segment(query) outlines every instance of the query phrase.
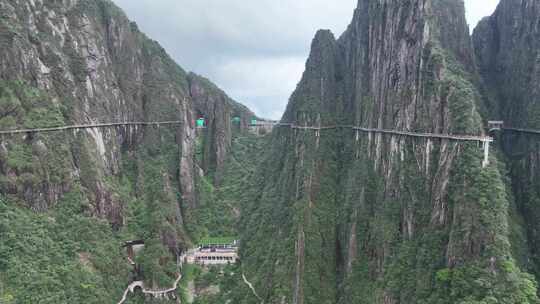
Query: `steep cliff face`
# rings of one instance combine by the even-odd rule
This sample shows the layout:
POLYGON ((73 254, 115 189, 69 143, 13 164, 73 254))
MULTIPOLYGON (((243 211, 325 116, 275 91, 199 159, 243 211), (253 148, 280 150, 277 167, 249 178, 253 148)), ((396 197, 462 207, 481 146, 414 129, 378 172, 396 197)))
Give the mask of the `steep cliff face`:
POLYGON ((180 121, 176 126, 99 128, 69 132, 15 135, 2 137, 0 144, 0 193, 8 203, 42 212, 62 210, 65 197, 77 197, 81 205, 75 215, 106 219, 123 238, 145 239, 150 245, 141 263, 145 266, 145 278, 156 285, 167 284, 171 273, 167 268, 174 259, 173 255, 190 244, 190 236, 185 231, 197 225, 194 215, 200 195, 196 180, 211 172, 219 179, 232 137, 231 116, 243 118, 237 129, 244 130, 252 112, 232 100, 208 80, 187 73, 172 60, 158 43, 148 38, 109 0, 70 0, 58 1, 2 0, 0 4, 0 124, 1 130, 113 122, 180 121), (207 117, 208 128, 199 132, 194 126, 198 115, 207 117), (202 137, 204 154, 200 163, 195 156, 196 144, 202 137))
MULTIPOLYGON (((476 144, 436 139, 414 139, 396 135, 356 132, 349 128, 328 129, 320 131, 293 129, 282 126, 272 135, 272 147, 261 170, 266 183, 245 216, 242 258, 244 268, 255 281, 256 288, 267 303, 488 303, 498 301, 512 303, 537 303, 535 281, 515 267, 508 240, 508 202, 497 159, 492 157, 490 167, 481 168, 481 151, 476 144)), ((479 113, 480 95, 473 84, 475 76, 473 55, 462 2, 445 0, 389 1, 360 0, 351 25, 337 41, 329 31, 320 31, 315 37, 303 77, 292 97, 282 121, 302 126, 326 127, 339 125, 445 134, 483 134, 483 123, 479 113)), ((257 302, 246 296, 245 303, 257 302)))
POLYGON ((228 151, 230 150, 232 135, 233 131, 245 131, 255 114, 244 106, 237 103, 231 99, 221 90, 205 78, 192 73, 188 77, 190 91, 190 95, 194 103, 195 110, 200 117, 204 117, 207 123, 203 145, 204 147, 202 163, 202 169, 206 172, 212 172, 215 184, 220 184, 222 180, 222 176, 228 151))
MULTIPOLYGON (((5 129, 18 126, 33 127, 68 124, 86 124, 102 122, 141 121, 183 121, 181 127, 155 130, 144 128, 95 129, 69 136, 73 146, 65 159, 67 170, 52 180, 40 175, 44 183, 23 185, 17 181, 25 172, 9 166, 11 150, 4 141, 2 163, 5 189, 25 200, 35 208, 42 210, 54 204, 74 180, 80 179, 91 197, 95 214, 109 218, 117 224, 121 223, 120 204, 114 201, 112 190, 103 183, 106 176, 119 176, 124 159, 137 159, 137 146, 148 144, 162 145, 177 142, 180 149, 170 151, 177 159, 183 172, 170 172, 168 179, 175 180, 179 176, 179 184, 186 206, 195 207, 193 147, 195 138, 194 123, 197 114, 208 115, 210 136, 205 145, 205 160, 202 165, 205 169, 222 167, 231 135, 231 116, 233 112, 242 117, 244 124, 252 113, 232 100, 210 82, 194 75, 189 75, 176 65, 160 46, 139 32, 135 24, 131 23, 119 9, 107 1, 67 1, 54 3, 37 1, 1 1, 2 58, 0 64, 0 75, 3 82, 3 97, 2 122, 5 129), (92 168, 83 168, 87 160, 92 168)), ((52 145, 45 144, 49 137, 21 138, 47 154, 52 145)), ((40 159, 42 167, 51 166, 44 159, 40 159)), ((44 169, 43 175, 53 175, 50 169, 44 169)))
MULTIPOLYGON (((502 0, 493 16, 483 19, 474 32, 473 37, 477 61, 487 95, 486 100, 489 105, 491 118, 504 120, 507 127, 540 130, 540 40, 540 3, 533 1, 502 0)), ((525 219, 528 234, 529 248, 532 253, 532 259, 524 262, 538 275, 540 271, 540 235, 538 235, 540 212, 539 206, 540 200, 540 135, 536 135, 505 131, 499 135, 501 146, 505 154, 512 183, 513 194, 520 212, 525 219)))

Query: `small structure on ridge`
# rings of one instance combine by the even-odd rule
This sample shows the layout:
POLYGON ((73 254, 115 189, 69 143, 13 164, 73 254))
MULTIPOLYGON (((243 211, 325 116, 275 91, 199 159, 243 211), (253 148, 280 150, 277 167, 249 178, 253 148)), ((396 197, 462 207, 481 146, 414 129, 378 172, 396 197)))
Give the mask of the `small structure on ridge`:
POLYGON ((504 121, 488 121, 488 128, 489 132, 496 131, 501 131, 504 126, 504 121))
POLYGON ((145 245, 144 240, 132 240, 134 241, 129 241, 125 242, 123 246, 126 250, 127 255, 129 260, 132 265, 136 265, 134 261, 138 253, 143 249, 145 245))

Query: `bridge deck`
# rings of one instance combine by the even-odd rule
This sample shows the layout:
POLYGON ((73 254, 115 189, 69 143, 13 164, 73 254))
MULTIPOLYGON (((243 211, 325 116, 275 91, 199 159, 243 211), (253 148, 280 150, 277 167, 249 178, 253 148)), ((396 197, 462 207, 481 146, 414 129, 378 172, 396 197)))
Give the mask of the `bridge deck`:
MULTIPOLYGON (((289 127, 293 129, 306 130, 317 130, 315 131, 338 129, 351 129, 363 132, 399 135, 413 137, 432 138, 436 138, 463 141, 469 141, 492 142, 494 138, 486 136, 464 135, 427 133, 419 132, 401 131, 385 129, 369 128, 359 127, 351 125, 317 126, 300 126, 293 123, 287 123, 281 122, 275 123, 266 123, 263 125, 269 125, 285 127, 289 127)), ((52 132, 85 129, 114 127, 125 126, 142 126, 181 125, 185 122, 179 121, 153 121, 151 122, 129 122, 103 123, 72 125, 43 128, 26 129, 0 130, 0 135, 35 133, 52 132)), ((536 130, 519 128, 502 128, 502 130, 540 135, 540 130, 536 130)))
POLYGON ((160 122, 130 122, 108 123, 85 124, 83 125, 71 125, 54 127, 44 128, 27 129, 7 130, 0 130, 0 135, 14 134, 35 133, 53 132, 84 129, 103 128, 115 127, 122 126, 149 126, 172 125, 180 125, 184 123, 181 121, 164 121, 160 122))
MULTIPOLYGON (((314 130, 317 137, 320 136, 320 131, 324 130, 341 129, 351 129, 356 131, 358 140, 358 132, 386 134, 403 136, 421 138, 427 138, 444 139, 456 141, 471 141, 480 142, 484 144, 485 157, 484 161, 484 165, 488 163, 489 153, 489 144, 494 141, 492 137, 486 136, 455 134, 442 134, 419 132, 404 131, 384 129, 359 127, 351 125, 315 126, 300 126, 293 123, 281 122, 276 123, 272 122, 264 122, 264 125, 268 124, 280 127, 288 127, 295 130, 314 130)), ((74 125, 44 128, 29 129, 7 130, 0 130, 0 135, 33 133, 61 131, 83 129, 102 128, 122 126, 143 126, 178 125, 182 125, 183 121, 166 121, 158 122, 154 121, 152 122, 132 122, 104 123, 80 125, 74 125)), ((502 128, 502 130, 540 135, 540 131, 527 129, 513 128, 502 128)))
POLYGON ((511 131, 523 133, 533 134, 540 135, 540 130, 525 129, 519 128, 500 128, 504 131, 511 131))
POLYGON ((406 136, 410 137, 429 138, 433 138, 446 139, 460 141, 492 142, 493 142, 493 138, 488 136, 463 135, 449 134, 444 134, 428 133, 418 132, 402 131, 383 129, 358 127, 350 125, 321 126, 320 127, 308 126, 300 126, 290 123, 279 123, 278 126, 289 127, 292 129, 309 130, 321 131, 321 130, 344 129, 350 129, 362 132, 369 133, 376 133, 396 135, 406 136))
MULTIPOLYGON (((413 137, 430 138, 436 138, 463 141, 493 142, 493 138, 485 136, 464 135, 444 134, 427 133, 404 131, 370 128, 366 128, 349 125, 321 126, 317 127, 313 126, 301 126, 290 123, 277 123, 276 126, 289 127, 293 129, 308 130, 314 130, 318 131, 336 129, 351 129, 363 132, 387 134, 397 135, 413 137)), ((180 125, 184 123, 181 121, 167 121, 157 122, 130 122, 108 123, 104 123, 77 125, 73 125, 43 128, 7 130, 0 130, 0 135, 36 133, 75 130, 82 129, 103 128, 123 126, 149 126, 172 125, 180 125)), ((540 131, 521 129, 506 128, 505 130, 524 132, 529 133, 540 134, 540 131)))

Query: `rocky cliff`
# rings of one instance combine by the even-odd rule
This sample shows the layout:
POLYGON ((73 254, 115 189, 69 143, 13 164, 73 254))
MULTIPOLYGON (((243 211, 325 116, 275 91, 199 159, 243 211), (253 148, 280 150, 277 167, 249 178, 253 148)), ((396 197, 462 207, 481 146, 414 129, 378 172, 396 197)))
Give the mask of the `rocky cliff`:
POLYGON ((192 98, 197 115, 206 119, 208 129, 204 138, 204 150, 202 164, 202 169, 213 174, 214 182, 219 185, 222 181, 222 177, 226 158, 231 145, 231 139, 233 131, 237 130, 243 132, 247 129, 252 118, 256 117, 254 113, 242 105, 229 98, 225 93, 208 80, 195 74, 191 73, 188 77, 191 98, 192 98))
MULTIPOLYGON (((537 32, 539 5, 533 0, 503 0, 494 16, 484 20, 475 32, 473 50, 461 0, 360 0, 349 28, 337 39, 330 31, 319 31, 315 36, 302 80, 293 94, 281 122, 324 129, 295 129, 282 124, 269 137, 268 146, 251 137, 233 139, 233 132, 243 132, 254 113, 233 101, 208 80, 179 68, 158 44, 145 36, 108 0, 0 0, 0 129, 28 128, 116 121, 180 121, 179 126, 125 127, 2 137, 0 151, 0 303, 114 303, 132 278, 144 279, 148 287, 170 286, 177 270, 175 254, 209 231, 231 234, 241 229, 241 264, 216 279, 224 286, 215 303, 253 304, 258 303, 282 304, 537 303, 537 282, 527 271, 538 272, 538 210, 539 168, 538 142, 508 131, 496 136, 503 153, 492 153, 488 167, 482 167, 482 150, 477 143, 430 138, 418 138, 332 127, 347 126, 427 133, 484 135, 485 119, 501 118, 514 127, 538 129, 537 76, 537 32), (124 240, 145 240, 145 248, 135 259, 139 269, 135 272, 118 248, 124 240), (196 130, 194 120, 204 117, 208 128, 196 130)), ((133 297, 137 304, 146 300, 133 297)))
POLYGON ((159 273, 166 273, 166 261, 174 261, 173 254, 189 245, 191 236, 186 231, 196 229, 200 192, 196 181, 209 173, 219 183, 224 161, 230 148, 232 132, 243 132, 254 113, 231 99, 208 80, 186 72, 171 59, 160 45, 139 31, 136 24, 129 21, 122 11, 108 0, 69 0, 59 1, 1 0, 0 5, 0 125, 2 130, 113 122, 180 121, 176 126, 98 128, 69 132, 3 136, 0 145, 0 195, 14 206, 24 206, 39 212, 56 212, 67 198, 78 197, 76 214, 105 220, 125 238, 146 239, 150 248, 141 263, 146 265, 146 279, 160 285, 159 273), (200 115, 207 120, 207 129, 196 130, 195 121, 200 115), (195 155, 199 144, 204 154, 200 162, 195 155), (241 117, 241 122, 231 127, 232 117, 241 117))
MULTIPOLYGON (((489 106, 489 114, 492 119, 504 120, 506 127, 540 130, 540 73, 540 40, 540 30, 537 26, 540 22, 540 3, 533 1, 502 0, 493 16, 484 19, 475 30, 473 36, 476 56, 479 70, 482 77, 486 102, 489 106)), ((505 131, 497 135, 500 140, 502 149, 507 160, 512 190, 520 214, 525 218, 529 245, 525 250, 531 252, 530 259, 523 259, 523 263, 538 275, 540 270, 540 237, 537 232, 539 228, 540 209, 538 208, 540 201, 540 135, 528 134, 510 131, 505 131)))
POLYGON ((120 202, 114 202, 113 195, 103 182, 106 176, 117 176, 121 174, 122 163, 127 159, 136 159, 136 147, 147 144, 178 143, 178 151, 166 151, 175 154, 183 172, 170 172, 169 179, 177 179, 186 205, 192 207, 197 206, 192 177, 196 166, 192 154, 195 138, 194 121, 199 115, 207 119, 208 130, 201 132, 206 141, 202 169, 217 171, 222 167, 231 138, 231 120, 233 116, 242 117, 241 127, 245 128, 253 113, 233 100, 206 79, 186 72, 176 65, 160 46, 140 32, 135 24, 130 22, 120 10, 108 1, 66 1, 58 3, 27 1, 1 1, 1 24, 2 58, 0 64, 3 98, 2 125, 5 130, 16 126, 33 127, 67 124, 86 124, 104 122, 143 121, 183 121, 181 127, 156 130, 139 128, 97 129, 69 135, 78 140, 77 144, 66 141, 71 151, 64 151, 65 172, 60 173, 51 180, 55 173, 40 155, 48 155, 53 147, 44 143, 49 138, 21 138, 42 154, 34 155, 44 172, 25 172, 24 168, 9 167, 12 151, 4 140, 2 164, 5 190, 23 199, 34 208, 43 210, 54 204, 63 193, 69 190, 70 184, 79 179, 88 190, 95 213, 110 218, 114 223, 120 224, 120 202), (17 181, 24 173, 48 175, 39 176, 43 183, 27 184, 17 181), (85 172, 84 163, 86 157, 91 163, 92 174, 85 172), (94 175, 88 180, 80 175, 94 175))
MULTIPOLYGON (((356 133, 349 128, 316 131, 288 128, 284 126, 273 133, 271 148, 262 167, 264 184, 250 209, 246 210, 242 254, 243 267, 266 303, 497 303, 537 303, 535 280, 516 266, 509 243, 509 197, 501 176, 501 164, 494 155, 488 167, 482 169, 481 152, 477 144, 435 139, 413 139, 401 136, 375 133, 356 133)), ((484 134, 480 94, 475 85, 477 80, 473 53, 462 2, 447 0, 379 1, 359 0, 352 23, 337 41, 329 31, 320 31, 314 39, 303 77, 292 97, 282 121, 302 126, 320 127, 342 125, 445 134, 484 134)), ((245 295, 245 303, 258 303, 252 295, 245 295)))

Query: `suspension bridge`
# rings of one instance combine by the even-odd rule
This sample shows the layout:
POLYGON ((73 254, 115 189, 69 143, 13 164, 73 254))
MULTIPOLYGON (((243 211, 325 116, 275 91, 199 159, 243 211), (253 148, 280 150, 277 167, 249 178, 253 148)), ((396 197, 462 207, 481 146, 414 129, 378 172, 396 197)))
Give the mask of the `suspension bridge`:
MULTIPOLYGON (((447 134, 420 132, 406 131, 386 129, 361 127, 352 125, 309 126, 287 122, 269 121, 251 123, 250 127, 259 127, 263 124, 273 127, 286 127, 295 130, 309 130, 314 131, 316 137, 320 137, 321 131, 327 130, 348 129, 355 131, 357 142, 360 137, 360 133, 383 134, 417 138, 443 139, 446 140, 468 142, 477 142, 483 145, 484 154, 483 167, 487 166, 489 162, 490 143, 494 141, 493 137, 489 136, 466 135, 460 134, 447 134)), ((85 124, 60 126, 43 128, 0 130, 0 135, 33 134, 38 133, 57 132, 75 130, 118 127, 125 126, 152 126, 156 127, 165 126, 183 125, 184 121, 152 121, 148 122, 122 122, 85 124)), ((540 135, 540 130, 505 127, 503 121, 488 121, 488 127, 489 133, 496 131, 507 131, 531 134, 540 135)), ((197 129, 206 128, 205 124, 199 119, 196 124, 197 129)))

